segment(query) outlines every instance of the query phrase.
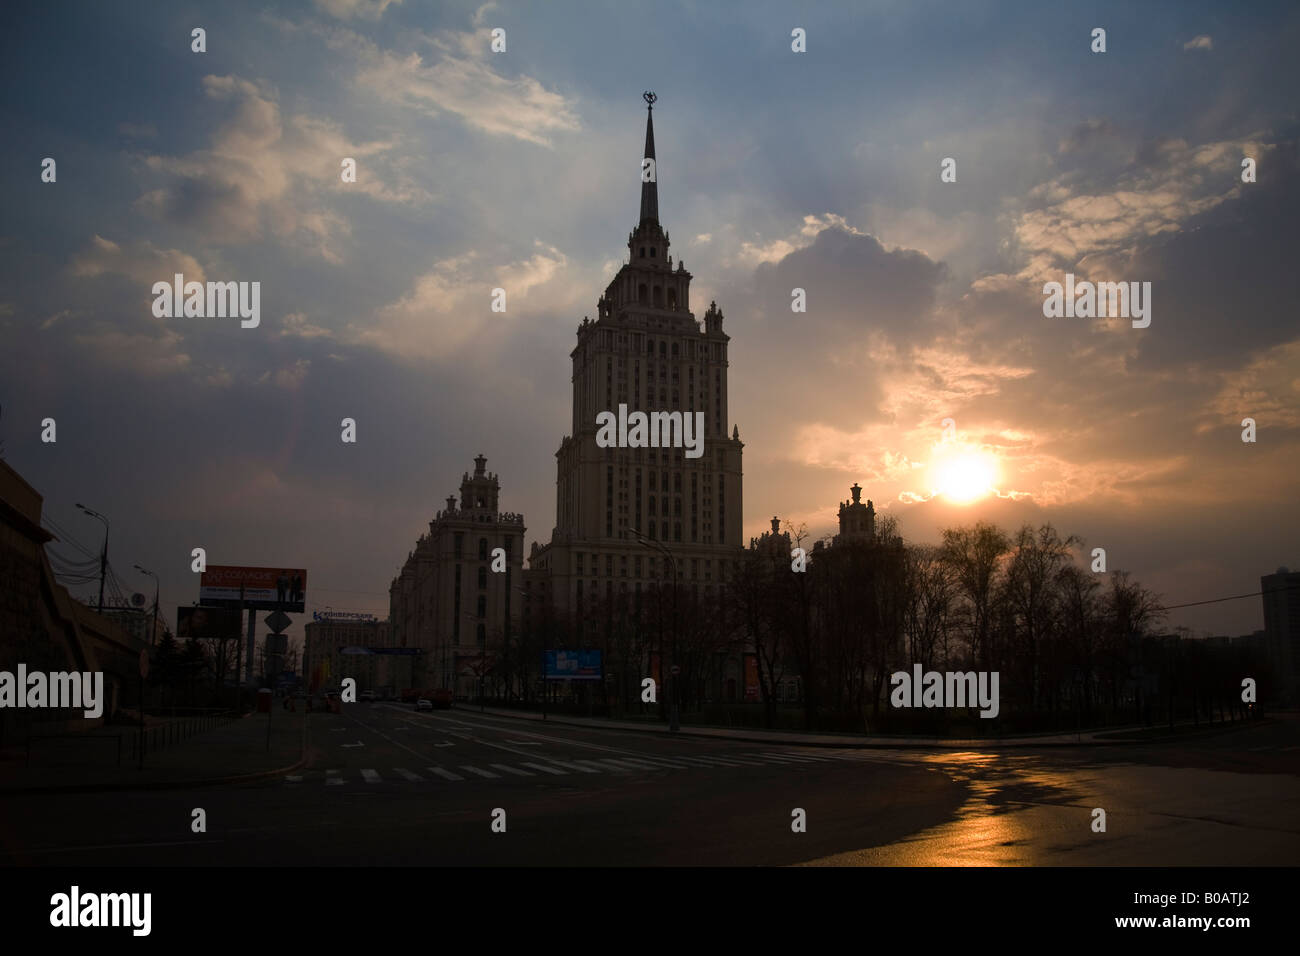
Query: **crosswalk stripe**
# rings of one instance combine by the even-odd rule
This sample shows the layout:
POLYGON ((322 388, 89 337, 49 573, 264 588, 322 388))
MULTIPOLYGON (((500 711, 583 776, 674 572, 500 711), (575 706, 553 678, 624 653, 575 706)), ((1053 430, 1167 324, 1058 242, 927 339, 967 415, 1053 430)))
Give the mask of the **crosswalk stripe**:
POLYGON ((731 758, 710 755, 707 759, 723 766, 740 766, 744 764, 731 758))
POLYGON ((611 768, 622 772, 626 772, 630 770, 635 770, 639 771, 645 769, 622 761, 609 758, 605 758, 601 760, 592 760, 591 763, 603 765, 607 768, 611 768))
POLYGON ((666 768, 652 762, 635 758, 619 758, 625 763, 640 767, 644 769, 651 769, 658 770, 666 768))
POLYGON ((393 768, 396 773, 405 779, 414 782, 423 782, 423 778, 416 774, 404 768, 393 768))
POLYGON ((638 759, 668 768, 679 769, 686 769, 690 766, 675 759, 671 760, 659 757, 642 756, 638 759))
POLYGON ((497 764, 489 764, 495 769, 502 770, 515 775, 529 776, 533 776, 534 774, 507 765, 497 764))
POLYGON ((793 764, 799 762, 790 758, 779 755, 763 753, 758 755, 759 758, 770 762, 785 764, 793 764))
POLYGON ((458 781, 465 779, 462 776, 439 767, 428 767, 427 770, 447 780, 458 781))
POLYGON ((781 754, 781 755, 797 761, 808 762, 823 762, 825 758, 812 756, 801 754, 795 754, 786 752, 781 754))
POLYGON ((482 770, 473 766, 467 765, 461 765, 461 769, 471 772, 485 778, 498 778, 499 775, 491 772, 482 770))
POLYGON ((702 758, 682 756, 678 755, 674 759, 682 761, 691 766, 712 766, 712 764, 702 758))
POLYGON ((548 758, 550 762, 558 766, 577 770, 583 773, 599 773, 599 770, 581 766, 575 762, 563 761, 552 758, 548 758))
POLYGON ((346 782, 344 780, 340 775, 340 771, 336 769, 327 769, 325 781, 326 785, 342 785, 346 782))
POLYGON ((576 760, 572 762, 577 766, 593 768, 590 772, 602 773, 612 768, 604 765, 596 761, 588 761, 576 760))
POLYGON ((287 782, 295 783, 299 783, 303 779, 301 775, 293 775, 287 776, 285 778, 287 782))
POLYGON ((568 771, 541 764, 529 762, 521 762, 521 765, 527 767, 555 775, 567 775, 568 771))
POLYGON ((360 773, 367 783, 379 783, 383 781, 379 773, 373 769, 361 769, 360 773))
POLYGON ((762 766, 761 760, 757 759, 752 756, 740 757, 728 755, 726 759, 734 762, 739 765, 748 766, 762 766))

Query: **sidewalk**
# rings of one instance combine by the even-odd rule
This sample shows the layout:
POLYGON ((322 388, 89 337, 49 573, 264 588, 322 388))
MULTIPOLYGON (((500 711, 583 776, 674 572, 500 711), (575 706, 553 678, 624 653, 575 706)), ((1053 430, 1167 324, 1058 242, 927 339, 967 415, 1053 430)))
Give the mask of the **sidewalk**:
MULTIPOLYGON (((717 738, 761 743, 840 748, 875 748, 980 750, 1034 747, 1101 746, 1150 742, 1178 735, 1151 736, 1153 728, 1136 725, 1072 733, 1024 734, 982 738, 949 738, 918 736, 869 736, 835 733, 817 734, 788 731, 769 731, 757 728, 725 728, 683 725, 675 736, 717 738)), ((551 724, 671 734, 666 723, 587 718, 548 714, 544 723, 551 724)), ((542 722, 541 713, 487 707, 482 712, 490 715, 542 722)), ((1217 732, 1259 725, 1259 720, 1244 720, 1225 724, 1200 722, 1200 730, 1217 732)), ((459 705, 455 708, 467 712, 480 712, 476 704, 459 705)), ((1193 728, 1193 721, 1175 723, 1175 729, 1193 728)))
POLYGON ((173 789, 240 782, 278 775, 302 767, 306 761, 307 713, 278 710, 271 717, 269 750, 266 714, 251 714, 159 749, 145 750, 143 770, 139 768, 130 737, 137 730, 129 726, 115 725, 69 743, 34 740, 30 766, 25 766, 26 748, 19 745, 0 754, 0 793, 56 793, 151 789, 173 789), (122 764, 117 766, 117 743, 112 737, 122 733, 122 764), (94 738, 108 738, 97 743, 94 738))

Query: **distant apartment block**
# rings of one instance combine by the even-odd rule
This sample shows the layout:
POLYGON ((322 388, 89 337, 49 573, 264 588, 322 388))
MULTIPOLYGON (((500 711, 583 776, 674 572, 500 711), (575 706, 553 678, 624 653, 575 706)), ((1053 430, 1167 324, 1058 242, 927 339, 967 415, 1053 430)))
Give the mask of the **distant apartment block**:
POLYGON ((1265 637, 1271 662, 1282 684, 1281 693, 1284 700, 1292 704, 1300 702, 1300 573, 1281 567, 1275 573, 1261 577, 1261 585, 1265 625, 1265 637))

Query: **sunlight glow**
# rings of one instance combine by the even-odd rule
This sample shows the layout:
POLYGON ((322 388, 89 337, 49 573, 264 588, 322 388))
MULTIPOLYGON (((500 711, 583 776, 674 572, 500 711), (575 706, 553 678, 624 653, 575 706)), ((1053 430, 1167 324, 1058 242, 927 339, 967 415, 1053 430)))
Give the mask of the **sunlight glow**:
POLYGON ((937 446, 934 450, 928 473, 932 494, 938 494, 956 504, 969 504, 995 491, 994 485, 999 475, 998 461, 994 455, 973 446, 950 443, 937 446))

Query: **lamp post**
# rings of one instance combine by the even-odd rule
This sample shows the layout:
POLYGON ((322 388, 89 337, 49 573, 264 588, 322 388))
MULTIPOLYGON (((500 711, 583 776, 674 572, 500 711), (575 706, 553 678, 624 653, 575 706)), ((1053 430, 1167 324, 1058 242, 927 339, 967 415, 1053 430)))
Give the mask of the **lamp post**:
POLYGON ((107 561, 107 549, 109 530, 109 521, 105 516, 77 502, 76 507, 85 513, 103 522, 105 526, 105 533, 100 562, 100 580, 98 606, 98 612, 102 614, 104 601, 104 589, 107 561))
POLYGON ((676 734, 679 730, 679 714, 677 689, 676 660, 678 619, 678 572, 675 558, 671 551, 660 542, 648 538, 635 528, 628 528, 629 532, 634 535, 642 545, 662 552, 669 559, 673 580, 673 614, 671 659, 669 671, 669 731, 676 734))
POLYGON ((133 566, 136 570, 154 578, 156 587, 152 623, 149 637, 150 645, 153 646, 156 638, 156 627, 159 608, 160 584, 159 578, 155 573, 137 564, 133 566))

